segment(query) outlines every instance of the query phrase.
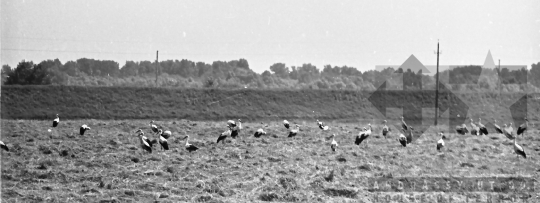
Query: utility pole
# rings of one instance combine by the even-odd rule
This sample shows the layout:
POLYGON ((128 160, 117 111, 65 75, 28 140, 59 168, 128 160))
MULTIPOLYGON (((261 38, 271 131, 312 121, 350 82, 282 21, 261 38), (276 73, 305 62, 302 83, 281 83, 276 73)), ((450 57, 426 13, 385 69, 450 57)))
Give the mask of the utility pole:
POLYGON ((158 85, 158 78, 159 66, 158 55, 159 51, 156 51, 156 78, 155 82, 156 84, 156 88, 158 85))
POLYGON ((436 51, 437 57, 437 62, 436 79, 436 85, 435 106, 435 123, 434 121, 435 127, 438 123, 438 105, 439 85, 439 53, 440 55, 439 48, 439 43, 438 41, 437 48, 437 53, 436 51))
POLYGON ((501 103, 501 94, 502 80, 501 73, 500 62, 500 58, 498 61, 498 67, 499 65, 498 70, 499 86, 499 103, 501 103))

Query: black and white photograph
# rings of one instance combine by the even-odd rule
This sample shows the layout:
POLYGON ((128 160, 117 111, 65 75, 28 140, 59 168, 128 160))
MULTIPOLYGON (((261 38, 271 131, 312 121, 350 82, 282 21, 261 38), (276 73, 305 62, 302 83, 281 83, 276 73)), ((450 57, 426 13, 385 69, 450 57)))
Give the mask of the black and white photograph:
POLYGON ((540 14, 540 1, 480 0, 476 1, 394 0, 323 0, 259 1, 237 0, 214 1, 164 0, 0 0, 0 176, 0 202, 95 202, 106 203, 129 202, 202 202, 225 203, 248 202, 439 203, 498 202, 540 202, 540 14))

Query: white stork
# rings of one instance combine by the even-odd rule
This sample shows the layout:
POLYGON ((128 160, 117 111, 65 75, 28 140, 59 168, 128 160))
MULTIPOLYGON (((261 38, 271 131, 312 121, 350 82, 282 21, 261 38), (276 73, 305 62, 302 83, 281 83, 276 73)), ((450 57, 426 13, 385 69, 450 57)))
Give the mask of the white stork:
POLYGON ((497 133, 502 134, 504 134, 502 130, 501 129, 501 128, 497 123, 496 119, 494 119, 494 125, 497 132, 497 133))
POLYGON ((6 144, 3 143, 5 142, 0 141, 0 148, 6 150, 4 151, 9 151, 9 149, 6 144))
POLYGON ((234 120, 228 120, 227 122, 227 126, 228 125, 231 127, 236 127, 236 124, 234 120))
POLYGON ((216 143, 218 143, 223 140, 223 144, 224 142, 224 141, 227 137, 231 135, 232 129, 231 129, 232 127, 228 125, 227 126, 228 130, 225 131, 220 134, 218 138, 216 143))
POLYGON ((330 128, 328 126, 324 125, 325 124, 317 119, 317 123, 319 128, 324 131, 328 130, 330 128))
POLYGON ((317 121, 316 121, 318 126, 321 127, 319 126, 323 126, 323 123, 317 119, 317 121))
POLYGON ((172 136, 172 132, 168 130, 162 131, 164 130, 160 129, 159 134, 166 139, 168 139, 172 136))
POLYGON ((413 139, 413 133, 412 133, 414 129, 412 126, 409 126, 410 130, 409 131, 409 135, 407 137, 407 144, 411 144, 411 143, 413 139))
POLYGON ((514 140, 514 150, 516 153, 518 160, 520 155, 524 157, 526 160, 526 154, 523 148, 523 146, 522 148, 519 144, 518 146, 516 139, 517 141, 517 135, 516 138, 514 140))
POLYGON ((266 132, 261 128, 260 128, 254 133, 254 137, 258 137, 257 138, 263 135, 266 135, 266 132))
POLYGON ((471 135, 479 135, 479 128, 473 123, 473 119, 472 118, 470 119, 471 123, 471 127, 472 127, 471 131, 471 135))
POLYGON ((442 132, 438 134, 442 137, 438 140, 437 145, 437 150, 439 151, 443 148, 445 144, 443 138, 444 140, 444 135, 442 132))
POLYGON ((389 136, 389 132, 392 130, 386 125, 387 121, 385 119, 384 121, 384 125, 382 129, 382 134, 385 138, 386 140, 387 136, 388 134, 389 136))
POLYGON ((462 124, 461 126, 456 126, 456 132, 459 134, 464 135, 469 132, 466 126, 466 124, 462 124))
POLYGON ((522 135, 522 137, 527 129, 528 124, 528 120, 529 119, 525 118, 525 123, 519 126, 517 131, 517 135, 522 135))
POLYGON ((199 149, 199 148, 193 145, 188 142, 189 136, 190 135, 186 135, 186 142, 185 147, 186 145, 186 151, 187 149, 190 153, 199 149))
POLYGON ((511 139, 515 139, 515 137, 513 135, 513 129, 511 125, 513 124, 511 122, 509 126, 507 127, 506 123, 505 125, 504 123, 505 128, 504 129, 504 134, 507 138, 511 139))
POLYGON ((408 130, 408 125, 405 123, 403 115, 401 118, 402 124, 402 128, 406 130, 408 130))
POLYGON ((52 127, 57 127, 60 121, 59 116, 60 115, 56 114, 56 118, 53 120, 53 124, 52 127))
POLYGON ((481 118, 479 118, 479 124, 478 122, 479 127, 479 131, 480 135, 488 135, 488 133, 487 129, 481 122, 481 118))
POLYGON ((471 125, 473 129, 477 127, 476 124, 475 125, 472 118, 470 118, 471 125))
POLYGON ((158 131, 158 127, 154 124, 153 125, 154 121, 153 119, 150 123, 151 130, 155 133, 156 133, 160 132, 158 131))
MULTIPOLYGON (((399 137, 399 139, 398 140, 403 147, 406 147, 407 143, 407 138, 404 134, 400 134, 399 137)), ((402 129, 402 132, 406 134, 406 133, 405 129, 402 129)))
MULTIPOLYGON (((159 129, 158 133, 159 135, 159 141, 158 141, 160 145, 162 150, 169 150, 168 141, 167 142, 167 137, 164 136, 165 133, 164 133, 162 129, 159 129)), ((165 132, 167 132, 166 130, 165 132)))
POLYGON ((92 129, 85 124, 83 124, 80 128, 80 135, 84 135, 84 134, 86 130, 90 130, 92 129))
POLYGON ((323 131, 326 131, 331 128, 326 125, 321 128, 323 131))
POLYGON ((140 134, 138 134, 142 149, 150 153, 152 153, 152 143, 145 135, 144 137, 144 132, 140 129, 135 132, 140 134))
POLYGON ((327 125, 319 127, 324 131, 327 131, 329 128, 329 126, 325 126, 327 125))
POLYGON ((335 134, 332 134, 332 138, 331 147, 332 151, 336 152, 335 151, 337 150, 338 144, 335 140, 334 137, 335 139, 335 134))
POLYGON ((322 126, 319 126, 320 129, 324 131, 325 131, 329 130, 329 126, 323 124, 322 126))
POLYGON ((367 141, 366 139, 370 136, 372 131, 371 130, 371 126, 372 125, 368 124, 369 126, 369 130, 364 127, 364 131, 360 132, 358 136, 356 137, 355 144, 360 145, 365 139, 366 141, 366 145, 365 145, 367 148, 367 141))
POLYGON ((299 125, 297 124, 295 124, 296 129, 290 129, 290 131, 288 137, 293 137, 297 135, 299 131, 299 125))
POLYGON ((290 125, 288 121, 286 120, 284 120, 283 123, 286 128, 289 129, 290 125))
POLYGON ((523 147, 519 146, 519 144, 517 144, 517 135, 516 138, 514 140, 514 150, 516 153, 516 157, 519 159, 520 154, 523 158, 527 159, 525 158, 527 158, 527 154, 525 154, 525 149, 524 151, 523 147))
POLYGON ((238 119, 238 124, 237 126, 232 128, 231 136, 233 139, 237 139, 236 138, 239 134, 242 128, 242 126, 241 119, 238 119))

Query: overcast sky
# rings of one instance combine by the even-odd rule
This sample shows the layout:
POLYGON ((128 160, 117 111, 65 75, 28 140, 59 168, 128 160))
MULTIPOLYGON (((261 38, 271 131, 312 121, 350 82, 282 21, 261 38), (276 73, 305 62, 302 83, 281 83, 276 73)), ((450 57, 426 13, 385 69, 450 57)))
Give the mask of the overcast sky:
POLYGON ((155 60, 156 49, 160 51, 159 60, 176 59, 186 59, 210 63, 217 60, 247 59, 252 69, 260 73, 268 69, 274 63, 281 62, 291 66, 299 66, 304 63, 312 63, 321 70, 325 64, 353 66, 361 70, 375 69, 377 65, 401 65, 412 53, 425 65, 436 65, 437 38, 441 41, 440 65, 483 65, 489 49, 495 61, 500 59, 502 65, 529 65, 540 61, 540 0, 518 1, 361 1, 357 0, 345 1, 299 1, 294 0, 274 1, 178 1, 90 0, 1 0, 1 63, 14 67, 24 59, 38 63, 43 60, 59 58, 63 63, 85 57, 103 60, 115 60, 123 66, 126 60, 155 60))

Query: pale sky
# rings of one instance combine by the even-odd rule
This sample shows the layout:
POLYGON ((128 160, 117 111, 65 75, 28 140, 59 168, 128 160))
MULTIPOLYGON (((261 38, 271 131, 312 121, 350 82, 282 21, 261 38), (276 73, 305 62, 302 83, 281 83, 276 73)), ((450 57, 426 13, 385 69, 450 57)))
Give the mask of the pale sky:
POLYGON ((362 71, 373 69, 378 65, 400 65, 413 53, 425 66, 436 65, 437 38, 441 46, 440 65, 483 65, 489 49, 496 63, 499 58, 502 65, 529 65, 540 61, 540 0, 514 1, 427 1, 361 1, 357 0, 345 1, 302 1, 296 0, 274 1, 180 1, 90 0, 1 0, 1 64, 8 64, 14 68, 23 59, 38 63, 46 59, 60 59, 62 63, 84 57, 102 60, 115 60, 122 66, 126 60, 140 61, 145 60, 154 61, 158 49, 160 61, 171 59, 186 59, 211 63, 218 60, 225 61, 243 58, 247 59, 252 69, 260 73, 268 69, 273 63, 281 62, 290 67, 310 63, 322 69, 325 64, 353 66, 362 71))

